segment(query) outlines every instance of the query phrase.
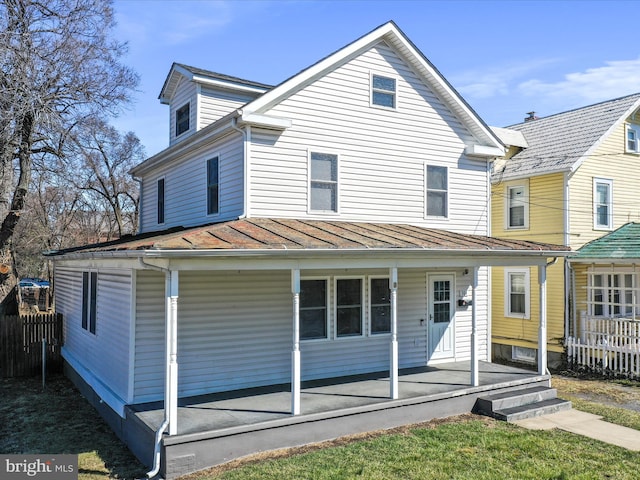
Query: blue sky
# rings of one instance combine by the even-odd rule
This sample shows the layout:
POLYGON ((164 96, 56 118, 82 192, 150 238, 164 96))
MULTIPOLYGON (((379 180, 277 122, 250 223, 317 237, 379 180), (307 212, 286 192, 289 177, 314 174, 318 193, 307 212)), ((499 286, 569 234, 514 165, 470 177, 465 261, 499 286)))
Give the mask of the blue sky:
POLYGON ((246 79, 275 85, 389 20, 393 20, 489 125, 505 126, 521 122, 530 110, 544 116, 640 91, 640 43, 638 32, 640 1, 548 1, 413 0, 409 1, 325 0, 116 0, 117 36, 130 45, 124 61, 140 74, 141 84, 133 106, 113 123, 118 129, 135 131, 151 156, 168 145, 168 107, 160 104, 157 98, 170 67, 174 61, 246 79))

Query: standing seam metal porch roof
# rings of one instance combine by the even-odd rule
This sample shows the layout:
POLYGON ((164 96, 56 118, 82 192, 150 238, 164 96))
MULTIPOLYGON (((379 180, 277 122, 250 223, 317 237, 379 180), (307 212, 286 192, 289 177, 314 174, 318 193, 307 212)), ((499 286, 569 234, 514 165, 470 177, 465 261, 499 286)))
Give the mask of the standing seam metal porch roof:
POLYGON ((568 247, 529 241, 464 234, 410 225, 286 219, 249 218, 185 229, 177 229, 140 235, 111 242, 66 249, 56 254, 153 250, 157 251, 238 250, 339 250, 344 251, 370 249, 396 250, 409 249, 422 249, 436 251, 501 251, 546 252, 557 254, 570 251, 568 247))

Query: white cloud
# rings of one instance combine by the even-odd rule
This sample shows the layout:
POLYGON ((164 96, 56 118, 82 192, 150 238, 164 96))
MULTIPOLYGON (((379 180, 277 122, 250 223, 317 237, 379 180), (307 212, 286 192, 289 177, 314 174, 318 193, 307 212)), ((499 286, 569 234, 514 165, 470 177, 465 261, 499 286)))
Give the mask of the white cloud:
POLYGON ((535 79, 524 82, 519 85, 518 89, 523 95, 567 100, 572 99, 585 103, 593 103, 604 100, 615 98, 640 91, 640 57, 633 60, 607 61, 603 67, 590 68, 583 72, 567 73, 562 81, 554 82, 547 82, 535 79))
POLYGON ((510 65, 502 65, 484 70, 478 70, 468 71, 462 74, 452 76, 451 81, 459 92, 465 96, 473 98, 488 98, 499 95, 504 96, 509 95, 515 86, 518 79, 531 76, 531 73, 561 61, 557 59, 550 58, 546 59, 532 60, 525 63, 518 63, 510 65))

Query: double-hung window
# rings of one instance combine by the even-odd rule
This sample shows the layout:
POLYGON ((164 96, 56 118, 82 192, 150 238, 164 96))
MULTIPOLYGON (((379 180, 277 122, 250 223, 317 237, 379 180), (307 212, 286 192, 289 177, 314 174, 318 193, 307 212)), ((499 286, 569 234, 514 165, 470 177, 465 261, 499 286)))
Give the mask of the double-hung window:
POLYGON ((640 153, 640 125, 634 125, 628 124, 625 126, 626 134, 626 139, 625 152, 630 153, 640 153))
POLYGON ((448 217, 448 171, 447 167, 428 165, 426 167, 426 212, 427 216, 440 217, 448 217))
POLYGON ((336 298, 336 337, 362 336, 363 331, 363 282, 361 278, 342 278, 336 280, 335 284, 336 298))
POLYGON ((506 210, 507 216, 507 228, 513 229, 522 228, 527 228, 528 224, 528 211, 527 190, 524 185, 519 185, 515 186, 507 186, 507 206, 506 210))
POLYGON ((612 193, 613 184, 612 180, 595 178, 593 182, 593 195, 594 229, 613 229, 613 214, 612 210, 613 206, 613 191, 612 193))
POLYGON ((337 212, 338 208, 338 156, 333 154, 310 152, 310 200, 309 207, 311 211, 332 212, 337 212))
POLYGON ((300 340, 323 339, 327 338, 328 327, 327 288, 327 279, 303 279, 300 283, 300 340))
POLYGON ((97 272, 82 272, 82 279, 82 328, 89 331, 90 333, 95 334, 96 332, 97 306, 97 272))
POLYGON ((528 269, 505 269, 505 317, 530 318, 530 274, 528 269))
POLYGON ((391 329, 391 320, 390 322, 391 312, 389 278, 371 278, 369 287, 370 315, 370 325, 371 335, 379 334, 390 333, 391 329))
POLYGON ((175 127, 175 136, 177 137, 183 133, 189 130, 190 126, 190 104, 188 103, 176 110, 175 127))
POLYGON ((219 157, 217 156, 207 160, 207 215, 219 214, 219 157))
POLYGON ((157 181, 157 223, 162 225, 165 221, 165 180, 166 179, 162 178, 157 181))
POLYGON ((371 78, 371 104, 373 105, 395 109, 396 107, 396 80, 392 78, 373 74, 371 78))

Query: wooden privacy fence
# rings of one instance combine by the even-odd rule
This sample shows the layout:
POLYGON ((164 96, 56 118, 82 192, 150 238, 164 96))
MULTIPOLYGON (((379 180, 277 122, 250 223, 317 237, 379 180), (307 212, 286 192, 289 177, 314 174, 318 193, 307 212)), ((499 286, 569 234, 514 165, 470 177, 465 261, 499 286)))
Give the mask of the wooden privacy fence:
POLYGON ((45 351, 46 365, 46 372, 51 373, 61 372, 62 368, 61 348, 63 343, 63 323, 61 314, 49 313, 41 314, 10 316, 0 316, 0 376, 5 377, 36 376, 42 373, 43 357, 43 350, 45 351))
POLYGON ((583 323, 583 327, 580 338, 568 337, 566 344, 569 367, 575 369, 584 369, 596 373, 601 373, 607 375, 619 375, 634 379, 640 379, 640 321, 633 319, 625 319, 587 318, 583 323))

